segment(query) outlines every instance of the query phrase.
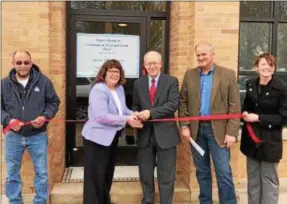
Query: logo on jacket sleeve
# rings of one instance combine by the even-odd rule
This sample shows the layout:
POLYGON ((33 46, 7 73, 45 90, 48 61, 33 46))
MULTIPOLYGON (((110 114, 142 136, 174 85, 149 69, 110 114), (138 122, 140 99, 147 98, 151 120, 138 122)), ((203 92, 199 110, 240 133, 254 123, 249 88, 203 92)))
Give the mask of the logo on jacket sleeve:
POLYGON ((36 92, 40 92, 40 91, 39 87, 35 87, 34 90, 36 92))

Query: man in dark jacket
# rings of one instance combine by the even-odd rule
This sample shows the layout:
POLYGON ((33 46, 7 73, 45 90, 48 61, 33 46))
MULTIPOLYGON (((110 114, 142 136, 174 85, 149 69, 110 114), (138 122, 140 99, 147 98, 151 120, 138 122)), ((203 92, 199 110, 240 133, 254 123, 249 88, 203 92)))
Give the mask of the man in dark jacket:
POLYGON ((39 69, 32 61, 30 53, 26 51, 16 51, 13 55, 12 63, 14 68, 10 71, 9 76, 1 80, 1 123, 4 129, 9 124, 10 129, 5 136, 5 151, 6 173, 7 171, 5 186, 6 195, 9 199, 9 203, 23 203, 21 192, 22 192, 22 184, 20 174, 21 163, 24 151, 27 149, 32 159, 35 171, 35 190, 36 194, 33 203, 47 203, 48 197, 47 153, 47 146, 48 142, 47 131, 47 121, 53 118, 57 112, 60 102, 52 83, 48 78, 41 73, 39 69), (31 125, 24 125, 24 122, 31 122, 31 125))
MULTIPOLYGON (((138 153, 139 171, 141 184, 143 193, 142 204, 153 204, 155 191, 154 182, 154 169, 157 165, 158 184, 159 190, 160 204, 172 204, 173 202, 174 189, 176 166, 176 157, 177 146, 180 142, 180 137, 176 122, 157 122, 155 123, 145 123, 142 129, 138 129, 137 139, 137 143, 139 147, 138 153)), ((133 99, 133 111, 139 111, 135 114, 143 121, 150 119, 175 118, 175 113, 179 105, 179 96, 178 83, 177 79, 161 72, 163 64, 160 53, 153 51, 148 51, 144 57, 144 65, 147 72, 147 76, 142 77, 135 81, 133 99)))

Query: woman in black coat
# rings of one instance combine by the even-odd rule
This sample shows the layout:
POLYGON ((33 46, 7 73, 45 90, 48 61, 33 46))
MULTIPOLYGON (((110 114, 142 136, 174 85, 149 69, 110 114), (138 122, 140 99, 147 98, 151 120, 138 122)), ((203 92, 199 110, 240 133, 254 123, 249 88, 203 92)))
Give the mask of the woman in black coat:
POLYGON ((277 77, 273 75, 276 63, 275 57, 268 53, 265 53, 256 58, 255 66, 259 76, 255 79, 248 80, 246 83, 246 97, 242 108, 244 124, 242 131, 241 144, 240 148, 243 154, 247 156, 248 197, 249 204, 275 204, 278 202, 279 186, 279 181, 277 171, 277 166, 282 156, 282 130, 287 118, 287 88, 285 83, 277 77), (255 143, 250 136, 246 126, 246 122, 250 123, 256 135, 262 142, 260 143, 255 143))

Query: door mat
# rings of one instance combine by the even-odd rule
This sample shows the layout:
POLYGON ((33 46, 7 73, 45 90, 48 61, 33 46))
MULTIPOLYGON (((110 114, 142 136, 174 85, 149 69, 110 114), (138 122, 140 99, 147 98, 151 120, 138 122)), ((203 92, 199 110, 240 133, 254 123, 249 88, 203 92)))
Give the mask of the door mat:
MULTIPOLYGON (((113 180, 115 182, 139 181, 139 177, 138 166, 116 166, 113 180)), ((79 183, 83 182, 84 168, 82 167, 68 167, 70 168, 66 168, 63 176, 62 181, 64 183, 79 183)), ((155 167, 155 179, 157 178, 156 169, 155 167)))

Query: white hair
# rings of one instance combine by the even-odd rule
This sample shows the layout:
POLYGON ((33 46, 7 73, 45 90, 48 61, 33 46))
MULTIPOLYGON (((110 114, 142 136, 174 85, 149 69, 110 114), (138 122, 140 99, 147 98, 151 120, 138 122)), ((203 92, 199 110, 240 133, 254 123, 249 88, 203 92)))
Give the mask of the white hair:
POLYGON ((148 51, 144 56, 144 61, 149 55, 153 55, 158 56, 158 57, 160 60, 161 62, 162 58, 162 57, 160 53, 156 51, 148 51))

